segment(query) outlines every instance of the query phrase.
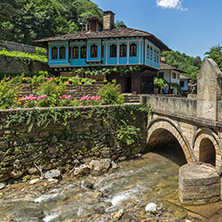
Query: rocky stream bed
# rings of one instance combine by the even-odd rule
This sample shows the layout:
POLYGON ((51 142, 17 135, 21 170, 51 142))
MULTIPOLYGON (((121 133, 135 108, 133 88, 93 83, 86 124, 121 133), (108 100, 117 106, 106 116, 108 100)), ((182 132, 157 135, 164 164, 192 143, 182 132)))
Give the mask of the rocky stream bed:
MULTIPOLYGON (((172 156, 170 151, 166 156, 159 153, 150 152, 137 159, 121 162, 116 169, 111 169, 107 172, 100 175, 91 174, 87 176, 76 177, 66 175, 60 180, 50 180, 44 179, 36 181, 34 184, 26 183, 11 184, 0 190, 0 222, 7 222, 79 222, 94 221, 98 222, 113 221, 138 221, 142 222, 151 221, 183 221, 187 222, 192 221, 210 221, 209 216, 194 208, 185 207, 180 204, 178 198, 178 171, 184 160, 178 161, 178 156, 172 156), (171 154, 171 158, 166 157, 171 154)), ((214 209, 214 218, 219 218, 221 206, 217 205, 218 211, 215 211, 215 205, 209 206, 205 209, 214 209)), ((202 211, 206 212, 203 207, 202 211)))

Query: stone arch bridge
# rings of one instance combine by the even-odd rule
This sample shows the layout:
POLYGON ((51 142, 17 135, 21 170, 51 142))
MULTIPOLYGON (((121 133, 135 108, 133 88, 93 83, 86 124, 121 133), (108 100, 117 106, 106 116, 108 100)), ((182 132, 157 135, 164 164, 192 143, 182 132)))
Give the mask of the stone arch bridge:
POLYGON ((145 95, 140 98, 143 103, 149 103, 152 108, 152 114, 148 120, 148 132, 147 143, 152 146, 162 142, 170 141, 173 138, 177 140, 183 150, 188 163, 195 162, 202 162, 209 163, 215 166, 217 172, 220 174, 222 167, 222 99, 221 92, 222 94, 221 84, 222 74, 217 65, 212 59, 209 59, 204 62, 198 75, 197 88, 197 95, 190 95, 186 98, 167 95, 145 95))

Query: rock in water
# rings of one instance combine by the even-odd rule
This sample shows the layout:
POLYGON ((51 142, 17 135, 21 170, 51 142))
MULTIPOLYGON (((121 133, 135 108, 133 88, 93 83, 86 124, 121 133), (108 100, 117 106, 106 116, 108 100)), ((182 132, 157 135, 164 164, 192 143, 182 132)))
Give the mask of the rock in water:
POLYGON ((46 172, 45 175, 46 178, 49 179, 55 178, 59 178, 59 177, 61 173, 59 170, 55 169, 56 170, 51 170, 46 172))
POLYGON ((82 166, 81 164, 81 166, 74 169, 74 175, 77 176, 81 176, 89 174, 90 169, 88 165, 83 164, 82 166))
POLYGON ((123 209, 119 210, 113 217, 113 220, 119 220, 122 216, 124 213, 123 209))
POLYGON ((111 160, 109 159, 102 159, 100 160, 91 160, 89 164, 89 166, 92 171, 101 172, 105 172, 110 168, 111 164, 111 160))
POLYGON ((94 198, 102 197, 103 196, 103 192, 99 190, 95 190, 95 191, 92 196, 94 198))
POLYGON ((16 179, 22 176, 23 174, 23 172, 21 171, 12 171, 11 173, 11 177, 15 178, 16 179))
POLYGON ((0 183, 0 190, 4 189, 6 185, 4 183, 0 183))
POLYGON ((34 184, 38 182, 39 181, 41 180, 39 179, 33 179, 28 183, 33 184, 34 184))
POLYGON ((149 203, 145 208, 146 213, 147 212, 154 213, 157 211, 157 205, 154 203, 149 203))

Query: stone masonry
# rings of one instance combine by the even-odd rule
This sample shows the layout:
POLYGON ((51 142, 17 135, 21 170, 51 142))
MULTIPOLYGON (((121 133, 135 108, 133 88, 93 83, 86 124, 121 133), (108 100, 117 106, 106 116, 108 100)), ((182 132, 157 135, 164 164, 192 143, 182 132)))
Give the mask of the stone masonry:
POLYGON ((212 166, 204 164, 192 163, 184 165, 180 168, 179 175, 179 195, 180 201, 184 204, 193 204, 197 205, 201 204, 205 204, 218 201, 220 200, 220 177, 212 166))
POLYGON ((46 64, 48 63, 44 63, 37 61, 30 61, 18 58, 11 57, 7 56, 2 56, 1 54, 0 59, 0 72, 3 73, 37 73, 40 71, 49 71, 49 66, 46 64))
POLYGON ((91 106, 79 107, 65 107, 26 109, 0 110, 0 182, 19 178, 31 174, 39 174, 35 168, 35 164, 38 166, 44 166, 44 171, 52 169, 60 169, 62 173, 71 171, 73 167, 82 164, 88 164, 92 159, 107 158, 119 161, 135 157, 135 155, 144 151, 146 144, 146 137, 147 113, 142 109, 140 109, 141 105, 125 105, 121 106, 107 106, 95 107, 91 106), (140 138, 134 138, 134 142, 130 146, 121 140, 117 140, 117 130, 123 127, 121 120, 125 121, 130 120, 130 124, 139 129, 140 138))
POLYGON ((221 82, 222 74, 217 65, 212 59, 207 59, 204 63, 198 75, 197 88, 197 96, 189 96, 188 98, 172 97, 161 95, 145 95, 141 97, 141 102, 150 104, 152 108, 152 114, 148 120, 148 126, 147 143, 152 146, 173 138, 177 140, 181 147, 188 163, 195 162, 203 162, 211 164, 215 169, 219 176, 222 172, 222 111, 221 88, 221 82))

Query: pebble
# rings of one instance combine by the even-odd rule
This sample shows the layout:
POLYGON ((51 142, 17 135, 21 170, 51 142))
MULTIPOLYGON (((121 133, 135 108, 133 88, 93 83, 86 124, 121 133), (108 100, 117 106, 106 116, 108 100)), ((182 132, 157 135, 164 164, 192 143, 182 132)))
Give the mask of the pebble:
POLYGON ((40 179, 32 179, 29 183, 29 184, 33 184, 37 183, 40 179))
POLYGON ((122 216, 124 213, 123 209, 119 210, 113 217, 113 220, 119 220, 122 216))
POLYGON ((147 212, 154 213, 157 211, 157 205, 154 203, 149 203, 145 208, 146 213, 147 212))
POLYGON ((0 190, 4 189, 6 185, 4 183, 0 183, 0 190))
POLYGON ((55 169, 56 170, 51 170, 46 172, 45 175, 46 178, 49 179, 56 178, 60 178, 58 177, 62 174, 61 173, 59 170, 55 169))
POLYGON ((95 191, 92 196, 94 198, 102 197, 103 196, 103 192, 99 190, 95 190, 95 191))

